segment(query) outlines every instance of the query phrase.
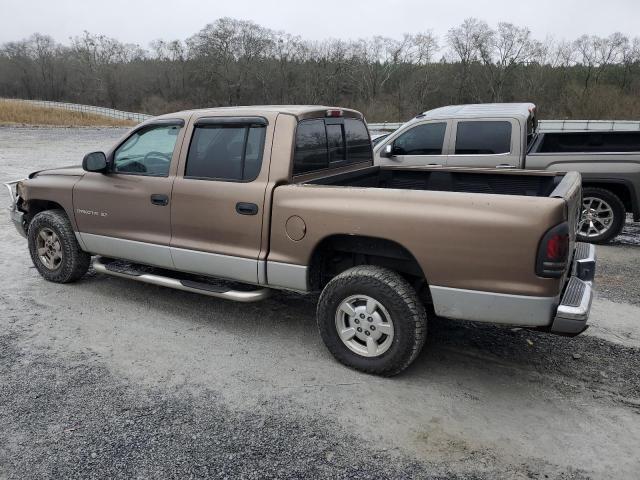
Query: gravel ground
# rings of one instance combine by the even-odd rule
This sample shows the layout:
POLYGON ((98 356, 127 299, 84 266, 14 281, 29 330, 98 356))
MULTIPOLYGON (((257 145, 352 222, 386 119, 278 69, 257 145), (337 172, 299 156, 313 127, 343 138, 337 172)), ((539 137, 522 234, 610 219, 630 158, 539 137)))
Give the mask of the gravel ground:
MULTIPOLYGON (((638 225, 630 224, 614 246, 599 247, 598 289, 588 333, 572 339, 518 329, 432 319, 426 348, 413 366, 397 378, 385 379, 361 374, 337 364, 323 346, 314 326, 315 298, 281 293, 260 304, 243 305, 91 273, 73 286, 43 282, 29 261, 24 240, 8 226, 0 228, 0 399, 0 478, 183 478, 213 476, 224 478, 638 478, 640 433, 640 305, 638 225)), ((56 129, 0 128, 0 182, 13 179, 40 168, 78 163, 84 152, 109 147, 124 131, 116 129, 56 129)), ((9 217, 2 211, 0 225, 6 225, 9 217)), ((0 202, 9 200, 3 191, 0 202)))
POLYGON ((622 233, 610 246, 598 248, 599 261, 598 265, 599 273, 598 289, 601 294, 612 300, 640 306, 640 223, 632 223, 629 215, 629 220, 622 233))
POLYGON ((332 422, 324 423, 321 418, 301 415, 282 415, 274 405, 269 410, 236 412, 227 407, 215 390, 205 389, 196 395, 181 388, 152 388, 142 391, 116 377, 93 354, 79 354, 60 359, 47 355, 30 356, 16 349, 16 335, 0 335, 2 388, 3 451, 1 466, 9 478, 121 478, 183 478, 207 476, 238 478, 398 478, 404 476, 437 477, 451 476, 444 468, 431 468, 406 460, 390 459, 390 455, 376 448, 363 452, 347 447, 360 441, 332 422), (10 418, 11 426, 3 423, 10 418))

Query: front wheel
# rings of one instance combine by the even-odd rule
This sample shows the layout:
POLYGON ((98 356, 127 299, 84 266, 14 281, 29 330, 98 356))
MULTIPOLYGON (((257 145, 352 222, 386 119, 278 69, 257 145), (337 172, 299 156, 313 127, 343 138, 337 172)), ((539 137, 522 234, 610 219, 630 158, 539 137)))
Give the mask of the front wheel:
POLYGON ((318 304, 317 315, 318 328, 325 345, 338 360, 348 366, 369 373, 391 376, 399 373, 409 366, 420 352, 425 342, 427 317, 426 312, 415 291, 406 280, 393 271, 378 266, 357 266, 342 273, 331 280, 323 290, 318 304))
POLYGON ((81 250, 71 225, 63 210, 50 210, 38 213, 29 224, 28 231, 28 244, 31 257, 36 268, 46 280, 58 283, 66 283, 75 281, 82 277, 89 269, 91 255, 81 250))
POLYGON ((626 211, 623 203, 618 196, 606 189, 591 187, 585 187, 583 190, 583 206, 577 230, 578 241, 594 243, 607 243, 617 236, 621 231, 625 224, 626 211))

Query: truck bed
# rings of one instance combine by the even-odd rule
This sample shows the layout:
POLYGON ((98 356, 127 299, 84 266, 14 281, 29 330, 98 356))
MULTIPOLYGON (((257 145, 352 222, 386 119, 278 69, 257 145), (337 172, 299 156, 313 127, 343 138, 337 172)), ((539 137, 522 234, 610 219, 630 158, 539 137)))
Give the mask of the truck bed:
POLYGON ((321 185, 364 187, 390 189, 440 191, 545 197, 550 196, 562 180, 562 176, 553 173, 496 171, 479 169, 472 171, 468 169, 444 168, 439 167, 431 169, 425 168, 401 168, 374 166, 353 172, 316 179, 305 183, 321 185))
POLYGON ((321 248, 321 243, 332 236, 356 236, 393 241, 402 246, 416 261, 430 284, 440 287, 554 298, 560 294, 562 280, 538 277, 534 268, 540 240, 549 229, 565 221, 570 225, 575 224, 580 202, 580 176, 576 173, 532 172, 438 167, 428 168, 365 167, 346 173, 337 173, 275 187, 273 200, 269 260, 275 264, 310 265, 316 248, 321 248))

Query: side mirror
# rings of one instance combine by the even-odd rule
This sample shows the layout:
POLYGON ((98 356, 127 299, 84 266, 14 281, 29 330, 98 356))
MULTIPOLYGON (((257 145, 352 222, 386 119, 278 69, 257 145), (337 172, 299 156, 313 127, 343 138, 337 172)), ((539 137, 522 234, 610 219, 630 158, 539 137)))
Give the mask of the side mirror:
POLYGON ((394 156, 392 144, 388 144, 386 145, 385 145, 381 152, 381 157, 388 158, 394 156))
POLYGON ((99 151, 97 152, 93 152, 86 154, 83 159, 82 166, 85 171, 103 173, 107 171, 108 165, 106 156, 104 152, 99 151))

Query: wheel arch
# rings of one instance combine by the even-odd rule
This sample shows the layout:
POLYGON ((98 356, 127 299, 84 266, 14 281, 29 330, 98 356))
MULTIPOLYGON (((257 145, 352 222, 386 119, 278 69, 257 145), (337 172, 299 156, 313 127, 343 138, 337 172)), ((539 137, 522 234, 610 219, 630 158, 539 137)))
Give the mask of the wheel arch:
POLYGON ((617 196, 622 202, 625 208, 626 212, 633 214, 635 222, 636 221, 640 220, 640 206, 638 203, 637 193, 632 182, 622 179, 609 179, 587 178, 583 178, 582 184, 583 188, 600 188, 609 191, 617 196))
POLYGON ((407 248, 394 241, 378 237, 343 234, 333 234, 323 238, 315 247, 311 253, 308 274, 308 283, 311 290, 320 290, 335 276, 350 268, 360 265, 376 265, 394 270, 411 280, 428 284, 424 271, 415 257, 407 248))
POLYGON ((26 213, 25 217, 26 223, 26 229, 28 230, 29 225, 34 217, 40 212, 48 210, 62 210, 72 223, 73 219, 64 207, 59 203, 54 201, 41 199, 30 199, 22 204, 22 208, 26 213))

